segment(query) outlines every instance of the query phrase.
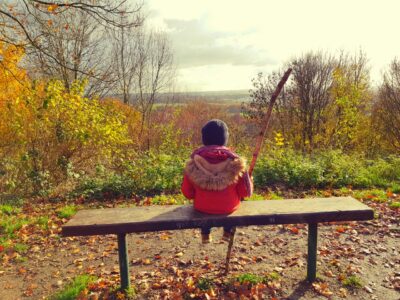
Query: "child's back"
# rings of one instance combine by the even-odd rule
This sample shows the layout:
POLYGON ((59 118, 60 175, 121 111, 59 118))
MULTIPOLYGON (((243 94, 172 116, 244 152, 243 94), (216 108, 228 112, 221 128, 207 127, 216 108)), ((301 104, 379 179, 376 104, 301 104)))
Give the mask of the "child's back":
MULTIPOLYGON (((199 211, 211 214, 227 214, 234 211, 239 207, 241 199, 252 195, 252 183, 249 177, 244 160, 225 146, 228 139, 228 129, 225 123, 219 120, 210 120, 202 129, 202 138, 204 146, 194 151, 185 167, 184 177, 182 185, 182 192, 188 199, 194 199, 194 208, 199 211)), ((210 228, 202 228, 203 242, 209 239, 210 228)), ((225 228, 225 236, 230 232, 230 228, 225 228)))
POLYGON ((247 197, 251 195, 251 183, 246 168, 244 160, 224 146, 211 145, 202 147, 193 152, 189 161, 186 165, 184 178, 182 186, 182 191, 185 196, 190 199, 194 199, 194 205, 195 209, 205 213, 216 214, 222 214, 231 213, 239 207, 241 198, 247 197))

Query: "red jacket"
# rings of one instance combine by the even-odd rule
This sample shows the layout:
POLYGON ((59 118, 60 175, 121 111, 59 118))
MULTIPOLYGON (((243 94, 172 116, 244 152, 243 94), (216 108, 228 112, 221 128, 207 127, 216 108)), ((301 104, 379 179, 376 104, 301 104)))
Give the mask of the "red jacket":
POLYGON ((253 187, 251 181, 247 172, 244 160, 224 146, 204 146, 194 151, 186 165, 184 173, 184 177, 181 190, 187 199, 194 199, 194 208, 199 211, 211 214, 227 214, 236 210, 239 206, 242 198, 251 196, 253 187))

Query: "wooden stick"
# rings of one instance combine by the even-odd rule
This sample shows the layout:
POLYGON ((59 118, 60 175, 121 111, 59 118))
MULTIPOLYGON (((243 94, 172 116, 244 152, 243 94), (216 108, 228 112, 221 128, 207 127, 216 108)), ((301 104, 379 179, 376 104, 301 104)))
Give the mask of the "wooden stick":
POLYGON ((236 231, 236 227, 232 227, 234 228, 231 228, 231 234, 228 246, 227 254, 226 259, 225 266, 225 270, 224 275, 227 275, 229 272, 229 266, 231 255, 232 248, 234 239, 234 236, 236 231))
POLYGON ((265 135, 268 128, 272 111, 272 110, 277 98, 278 97, 292 70, 290 67, 284 74, 271 97, 269 104, 268 109, 264 117, 264 122, 263 120, 264 125, 257 138, 255 150, 254 149, 252 160, 248 171, 250 176, 251 176, 255 166, 265 135))
MULTIPOLYGON (((271 97, 268 108, 263 121, 264 125, 258 136, 255 149, 249 169, 249 175, 251 176, 255 166, 266 132, 268 128, 273 106, 282 89, 288 78, 293 69, 289 68, 284 74, 271 97)), ((232 233, 229 241, 226 259, 225 268, 225 275, 229 274, 229 265, 232 249, 236 227, 232 228, 232 233)))

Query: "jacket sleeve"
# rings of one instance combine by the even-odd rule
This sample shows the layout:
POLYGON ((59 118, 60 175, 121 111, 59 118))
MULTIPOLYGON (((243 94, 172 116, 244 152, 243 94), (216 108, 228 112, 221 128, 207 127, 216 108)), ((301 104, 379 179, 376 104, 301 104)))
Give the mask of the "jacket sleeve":
POLYGON ((194 199, 195 194, 195 190, 193 185, 185 173, 181 187, 181 190, 184 196, 188 199, 194 199))
POLYGON ((237 192, 240 198, 250 197, 252 195, 253 191, 253 184, 252 180, 249 175, 247 170, 239 180, 237 186, 236 185, 237 192))

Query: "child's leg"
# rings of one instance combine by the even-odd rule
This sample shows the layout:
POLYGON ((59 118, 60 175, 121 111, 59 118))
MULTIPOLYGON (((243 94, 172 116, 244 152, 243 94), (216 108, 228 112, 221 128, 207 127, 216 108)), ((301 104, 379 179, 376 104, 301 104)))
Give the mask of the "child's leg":
POLYGON ((209 227, 202 227, 201 230, 201 234, 210 234, 211 228, 209 227))
POLYGON ((232 234, 232 230, 233 226, 224 226, 223 229, 223 234, 222 239, 225 241, 229 241, 232 234))
POLYGON ((202 227, 201 230, 201 234, 202 242, 203 244, 210 243, 212 240, 210 233, 211 229, 211 227, 202 227))

